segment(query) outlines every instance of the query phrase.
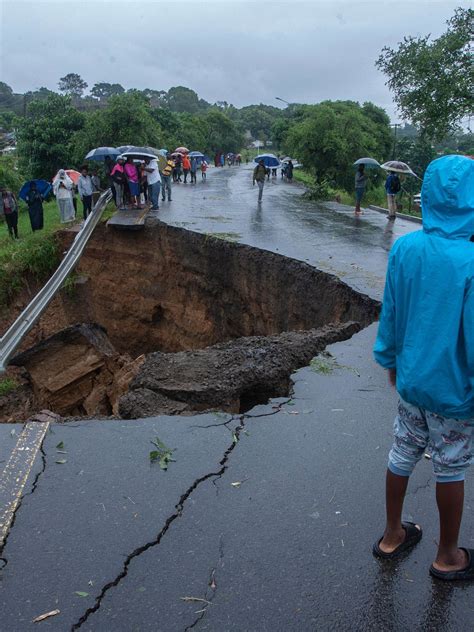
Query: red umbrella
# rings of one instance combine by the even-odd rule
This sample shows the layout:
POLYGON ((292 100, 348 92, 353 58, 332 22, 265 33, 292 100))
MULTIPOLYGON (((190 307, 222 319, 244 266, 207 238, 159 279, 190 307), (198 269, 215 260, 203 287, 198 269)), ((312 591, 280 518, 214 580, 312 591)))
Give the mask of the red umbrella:
MULTIPOLYGON (((79 180, 81 173, 75 170, 65 170, 65 172, 73 182, 76 186, 79 180)), ((58 175, 57 173, 53 179, 53 183, 57 179, 58 175)))
POLYGON ((184 147, 178 147, 175 151, 174 153, 188 154, 190 150, 184 147))

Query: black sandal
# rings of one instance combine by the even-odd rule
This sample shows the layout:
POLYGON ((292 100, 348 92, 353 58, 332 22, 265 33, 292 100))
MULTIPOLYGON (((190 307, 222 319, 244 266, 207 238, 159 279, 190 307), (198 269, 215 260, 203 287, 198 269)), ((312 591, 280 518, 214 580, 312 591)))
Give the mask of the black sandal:
POLYGON ((437 569, 431 564, 429 571, 433 577, 446 581, 474 581, 474 549, 468 549, 463 547, 459 547, 466 552, 468 558, 468 562, 466 567, 462 569, 454 571, 442 571, 437 569))
POLYGON ((402 522, 402 526, 405 531, 405 540, 395 549, 389 553, 385 552, 380 549, 379 545, 383 537, 378 540, 373 546, 373 555, 381 559, 390 560, 397 559, 403 552, 407 551, 416 545, 422 539, 422 529, 417 527, 415 523, 407 522, 402 522))

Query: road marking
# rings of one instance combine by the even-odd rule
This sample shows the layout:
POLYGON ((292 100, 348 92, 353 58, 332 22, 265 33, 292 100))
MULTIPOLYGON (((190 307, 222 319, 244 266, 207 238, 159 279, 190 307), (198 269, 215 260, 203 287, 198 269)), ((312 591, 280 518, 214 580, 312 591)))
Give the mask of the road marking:
POLYGON ((20 502, 25 485, 50 424, 49 422, 27 422, 21 433, 9 459, 0 477, 0 548, 3 546, 10 528, 16 510, 20 502))

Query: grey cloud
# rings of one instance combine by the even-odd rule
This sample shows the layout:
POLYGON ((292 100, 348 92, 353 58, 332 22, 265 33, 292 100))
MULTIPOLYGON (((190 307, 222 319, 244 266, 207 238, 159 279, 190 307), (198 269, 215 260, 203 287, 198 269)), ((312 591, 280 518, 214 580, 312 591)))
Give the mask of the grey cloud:
POLYGON ((395 111, 390 94, 374 64, 384 44, 393 46, 407 34, 441 33, 457 5, 469 6, 462 0, 386 2, 380 0, 367 2, 273 2, 264 0, 247 2, 204 2, 115 0, 111 2, 70 0, 30 2, 2 0, 1 78, 19 92, 43 86, 56 90, 59 77, 69 72, 79 72, 90 86, 99 81, 117 82, 127 87, 166 89, 174 85, 187 85, 208 101, 225 100, 238 106, 262 102, 278 106, 275 95, 296 102, 315 102, 325 99, 371 100, 385 108, 393 118, 395 111))

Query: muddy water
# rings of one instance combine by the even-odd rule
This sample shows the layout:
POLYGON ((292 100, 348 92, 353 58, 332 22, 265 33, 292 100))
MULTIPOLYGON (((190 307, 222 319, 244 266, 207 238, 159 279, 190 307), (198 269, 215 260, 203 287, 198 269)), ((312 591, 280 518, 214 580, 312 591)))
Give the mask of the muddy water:
MULTIPOLYGON (((80 341, 57 335, 50 344, 59 361, 44 362, 48 340, 41 345, 41 363, 34 349, 25 356, 31 364, 30 375, 41 365, 41 389, 36 382, 32 384, 34 406, 50 405, 61 414, 119 414, 129 417, 166 412, 181 412, 217 407, 227 410, 241 410, 245 401, 251 402, 288 391, 290 373, 305 363, 329 341, 349 337, 353 331, 346 328, 347 323, 357 323, 356 328, 366 326, 377 317, 378 303, 352 289, 337 278, 302 262, 263 250, 157 222, 138 233, 99 227, 80 262, 67 292, 61 292, 47 310, 33 333, 37 340, 43 340, 67 327, 82 323, 95 323, 104 329, 119 362, 99 361, 101 350, 96 348, 90 335, 80 341), (44 372, 62 364, 62 377, 69 357, 77 370, 69 371, 71 380, 59 389, 55 386, 59 378, 53 374, 45 377, 44 372), (305 332, 292 341, 277 338, 285 332, 305 332), (119 367, 121 387, 114 385, 112 365, 119 367), (71 397, 71 389, 78 391, 78 383, 84 392, 81 398, 71 397), (329 327, 314 343, 314 334, 329 323, 329 327), (278 370, 267 360, 269 354, 277 359, 278 370), (126 390, 130 382, 133 393, 127 398, 126 390), (133 361, 144 354, 144 363, 133 361), (127 364, 135 366, 131 373, 127 372, 127 364), (105 366, 107 380, 100 379, 105 366), (124 387, 123 374, 129 375, 124 387)), ((64 232, 64 248, 69 246, 72 236, 64 232)), ((17 363, 28 369, 28 363, 20 357, 17 363)))

